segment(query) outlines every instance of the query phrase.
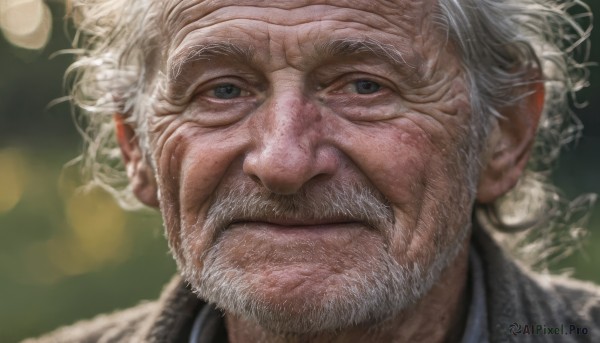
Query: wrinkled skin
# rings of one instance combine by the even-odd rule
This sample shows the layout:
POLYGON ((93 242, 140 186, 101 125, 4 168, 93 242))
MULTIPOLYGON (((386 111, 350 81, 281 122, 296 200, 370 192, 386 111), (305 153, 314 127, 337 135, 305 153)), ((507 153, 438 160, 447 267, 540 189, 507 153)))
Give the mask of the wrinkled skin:
MULTIPOLYGON (((462 330, 471 209, 478 193, 491 201, 512 187, 522 169, 532 131, 498 126, 487 144, 505 149, 484 153, 474 150, 470 132, 471 114, 468 88, 459 58, 433 21, 435 2, 423 0, 371 1, 244 1, 185 1, 170 1, 164 16, 166 39, 164 78, 157 78, 150 122, 152 157, 156 164, 156 184, 149 180, 139 148, 120 139, 136 193, 147 205, 160 203, 171 247, 182 269, 193 270, 201 280, 207 252, 219 241, 220 261, 245 273, 244 282, 252 287, 252 294, 275 310, 302 317, 301 304, 317 305, 344 285, 342 275, 364 275, 378 271, 371 256, 382 249, 401 267, 417 266, 436 278, 434 287, 387 320, 394 321, 379 332, 382 341, 440 341, 456 339, 462 330), (237 218, 221 227, 207 228, 207 216, 218 194, 240 187, 283 197, 304 193, 317 194, 328 184, 357 184, 376 193, 393 218, 388 227, 374 227, 354 217, 282 218, 237 218), (367 43, 369 49, 328 53, 322 46, 348 39, 367 43), (432 271, 439 253, 447 253, 449 267, 438 273, 432 271), (199 48, 225 42, 230 44, 211 54, 208 49, 194 55, 199 48), (486 168, 481 175, 472 166, 480 156, 486 168), (375 44, 389 50, 372 51, 375 44)), ((227 322, 231 340, 252 341, 251 336, 276 339, 278 334, 240 313, 228 313, 227 322)), ((313 339, 363 340, 369 321, 336 328, 336 332, 308 332, 313 339)))

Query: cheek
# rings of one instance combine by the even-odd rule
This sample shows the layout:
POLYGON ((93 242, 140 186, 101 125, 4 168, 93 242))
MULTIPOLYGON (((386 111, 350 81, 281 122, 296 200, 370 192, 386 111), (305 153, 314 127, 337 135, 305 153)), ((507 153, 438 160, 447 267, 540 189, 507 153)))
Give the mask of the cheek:
POLYGON ((373 129, 378 134, 370 134, 358 130, 350 137, 361 137, 351 145, 346 145, 347 154, 374 186, 378 190, 388 199, 393 207, 396 223, 388 238, 391 252, 401 264, 430 258, 433 252, 466 224, 468 216, 452 214, 458 209, 461 213, 468 212, 465 208, 469 202, 464 184, 465 176, 460 158, 461 135, 452 135, 446 131, 420 126, 411 120, 401 119, 393 125, 381 126, 373 129))
POLYGON ((186 154, 188 145, 184 136, 180 135, 178 129, 174 129, 164 132, 153 141, 156 147, 154 154, 154 158, 156 162, 157 172, 157 179, 160 196, 160 206, 170 245, 174 252, 179 253, 180 242, 178 238, 181 225, 180 216, 180 205, 177 200, 179 195, 180 183, 181 157, 186 154))
POLYGON ((358 126, 351 128, 352 132, 345 137, 354 137, 350 140, 346 138, 343 149, 345 153, 374 186, 378 190, 392 203, 395 208, 400 208, 406 215, 414 216, 413 208, 419 206, 428 178, 428 174, 431 170, 431 165, 434 160, 435 148, 427 134, 407 120, 400 120, 394 124, 386 123, 377 123, 372 127, 362 128, 358 126))
MULTIPOLYGON (((211 196, 233 162, 236 151, 231 144, 217 144, 214 135, 197 127, 192 123, 172 123, 179 126, 171 132, 167 131, 170 136, 159 139, 163 142, 162 149, 157 150, 155 155, 157 162, 159 185, 161 193, 161 207, 169 241, 176 253, 181 255, 180 248, 184 237, 194 234, 194 241, 198 246, 193 249, 204 251, 204 246, 209 244, 212 239, 212 233, 201 230, 211 198, 211 196)), ((226 143, 228 138, 221 136, 219 140, 226 143)))

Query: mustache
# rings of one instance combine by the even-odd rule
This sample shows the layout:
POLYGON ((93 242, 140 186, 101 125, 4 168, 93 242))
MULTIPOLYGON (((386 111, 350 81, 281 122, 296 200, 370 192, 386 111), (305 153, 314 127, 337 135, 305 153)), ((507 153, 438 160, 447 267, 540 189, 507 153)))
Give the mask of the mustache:
POLYGON ((207 213, 205 227, 213 230, 215 234, 226 229, 233 223, 245 221, 259 221, 268 222, 272 221, 313 222, 361 222, 374 230, 381 230, 394 224, 394 215, 390 203, 382 194, 366 183, 333 181, 326 184, 305 188, 294 194, 288 195, 275 194, 253 183, 247 183, 232 185, 216 193, 207 213))

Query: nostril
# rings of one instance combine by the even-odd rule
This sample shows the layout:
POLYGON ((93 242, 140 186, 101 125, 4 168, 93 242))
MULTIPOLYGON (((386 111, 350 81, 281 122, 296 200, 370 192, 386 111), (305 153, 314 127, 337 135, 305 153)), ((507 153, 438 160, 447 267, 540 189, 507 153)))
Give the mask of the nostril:
POLYGON ((250 175, 250 178, 255 182, 260 185, 262 184, 262 182, 258 176, 256 175, 250 175))

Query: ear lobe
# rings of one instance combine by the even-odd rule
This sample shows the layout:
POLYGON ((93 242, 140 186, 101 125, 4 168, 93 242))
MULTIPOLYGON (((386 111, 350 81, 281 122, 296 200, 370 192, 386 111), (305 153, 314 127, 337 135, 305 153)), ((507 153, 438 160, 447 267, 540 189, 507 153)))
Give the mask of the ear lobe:
POLYGON ((480 176, 477 192, 477 202, 482 203, 490 203, 506 193, 515 186, 526 166, 535 137, 538 124, 543 109, 545 94, 543 82, 535 82, 525 87, 529 94, 516 104, 501 110, 502 117, 497 122, 487 141, 487 156, 485 156, 485 167, 480 176))
POLYGON ((126 170, 133 192, 138 199, 144 204, 151 207, 157 208, 159 205, 157 194, 157 186, 154 174, 152 170, 148 165, 145 159, 136 137, 134 129, 129 124, 125 123, 124 117, 120 114, 115 114, 113 118, 115 125, 117 141, 119 145, 126 170))

